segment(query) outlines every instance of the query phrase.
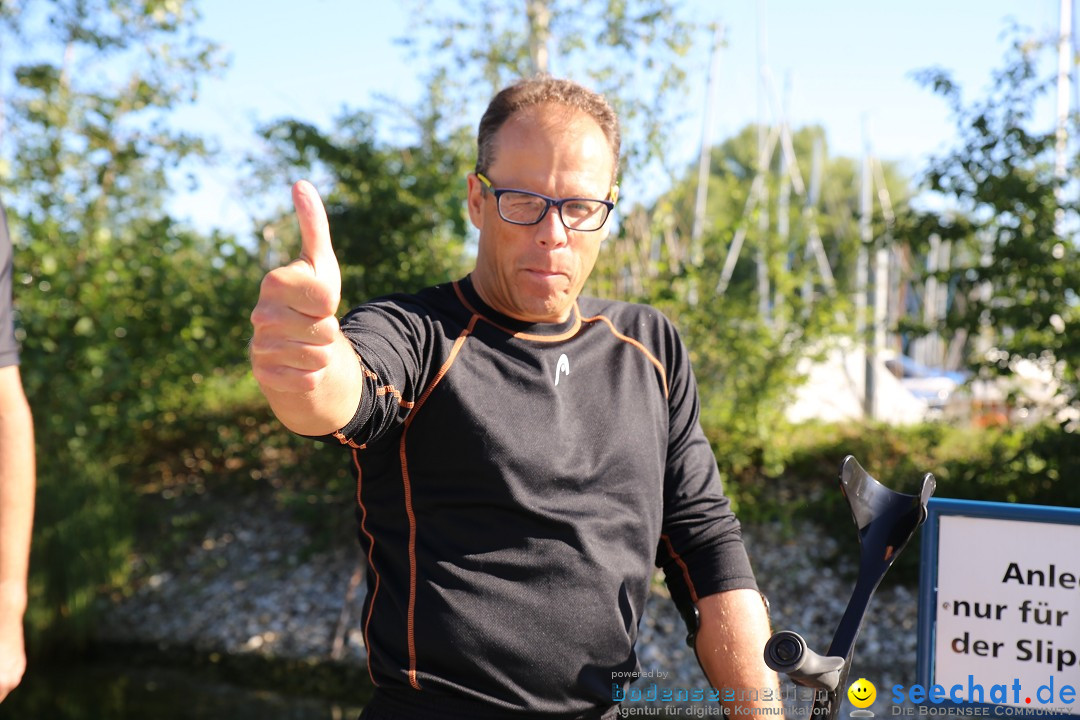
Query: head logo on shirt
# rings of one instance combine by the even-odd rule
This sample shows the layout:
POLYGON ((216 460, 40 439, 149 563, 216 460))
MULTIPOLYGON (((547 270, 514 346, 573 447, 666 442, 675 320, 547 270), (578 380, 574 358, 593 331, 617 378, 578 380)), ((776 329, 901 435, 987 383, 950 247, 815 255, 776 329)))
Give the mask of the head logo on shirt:
POLYGON ((556 387, 559 383, 560 373, 565 374, 568 376, 570 371, 568 357, 562 353, 558 359, 555 372, 554 384, 556 387))

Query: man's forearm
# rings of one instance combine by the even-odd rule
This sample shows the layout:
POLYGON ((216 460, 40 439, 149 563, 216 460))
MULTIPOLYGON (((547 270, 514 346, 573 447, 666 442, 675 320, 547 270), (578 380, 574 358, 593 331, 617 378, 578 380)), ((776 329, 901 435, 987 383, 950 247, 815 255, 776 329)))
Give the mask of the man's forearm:
MULTIPOLYGON (((20 617, 26 603, 26 583, 28 571, 28 559, 34 509, 35 475, 34 440, 31 413, 19 383, 16 392, 4 392, 0 413, 0 608, 18 610, 20 617)), ((19 382, 16 374, 15 384, 19 382)))
POLYGON ((32 418, 22 387, 17 366, 0 367, 0 702, 21 681, 26 665, 23 630, 23 619, 27 605, 27 587, 29 555, 34 508, 35 472, 32 418))
POLYGON ((330 434, 340 429, 352 419, 360 402, 363 380, 359 359, 348 340, 342 334, 332 347, 332 359, 313 388, 306 392, 281 392, 261 382, 262 390, 276 416, 290 430, 303 435, 318 436, 330 434))
POLYGON ((696 640, 698 658, 711 684, 716 688, 730 688, 735 691, 733 705, 749 707, 780 707, 778 676, 763 663, 764 647, 771 634, 767 613, 761 596, 755 590, 733 590, 700 598, 697 604, 700 624, 696 640))

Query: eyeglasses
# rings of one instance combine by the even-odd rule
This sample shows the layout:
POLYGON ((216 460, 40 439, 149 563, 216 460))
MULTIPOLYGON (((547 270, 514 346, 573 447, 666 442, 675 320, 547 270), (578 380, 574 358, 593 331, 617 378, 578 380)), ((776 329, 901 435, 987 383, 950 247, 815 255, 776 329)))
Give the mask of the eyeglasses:
POLYGON ((477 177, 495 197, 499 216, 505 221, 512 224, 527 226, 540 223, 552 207, 557 208, 561 221, 567 229, 584 232, 598 231, 604 224, 617 199, 618 193, 618 185, 613 186, 611 193, 611 200, 604 200, 574 197, 557 199, 529 191, 494 187, 489 179, 480 173, 476 173, 477 177))

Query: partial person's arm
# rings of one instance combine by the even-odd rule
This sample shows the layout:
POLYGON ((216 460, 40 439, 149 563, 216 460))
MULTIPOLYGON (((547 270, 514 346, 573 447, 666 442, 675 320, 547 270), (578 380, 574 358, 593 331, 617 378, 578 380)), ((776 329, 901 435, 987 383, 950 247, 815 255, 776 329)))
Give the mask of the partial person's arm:
POLYGON ((23 626, 23 618, 27 604, 27 583, 35 489, 35 465, 32 417, 22 386, 18 365, 0 367, 0 702, 19 684, 26 666, 23 626))
POLYGON ((736 707, 781 707, 778 676, 765 665, 763 658, 765 645, 771 633, 768 617, 763 600, 758 591, 747 589, 736 589, 707 596, 699 599, 696 605, 699 613, 699 627, 696 639, 696 649, 699 661, 711 685, 719 690, 732 689, 734 698, 729 704, 736 707))
POLYGON ((696 632, 695 648, 706 677, 728 707, 781 708, 777 675, 764 664, 764 647, 770 636, 769 619, 743 542, 740 525, 723 490, 715 456, 699 422, 700 401, 687 350, 672 329, 667 365, 670 369, 670 434, 667 474, 665 478, 665 523, 656 563, 664 568, 671 595, 691 630, 696 632), (696 607, 698 616, 695 629, 691 610, 696 607))
POLYGON ((262 283, 258 302, 251 315, 254 332, 250 348, 253 373, 276 416, 291 430, 302 435, 318 436, 331 434, 347 424, 357 410, 362 392, 362 376, 356 352, 341 331, 336 315, 340 299, 340 269, 332 246, 325 209, 316 191, 309 183, 302 181, 294 185, 292 193, 302 238, 302 248, 298 260, 267 273, 262 283))

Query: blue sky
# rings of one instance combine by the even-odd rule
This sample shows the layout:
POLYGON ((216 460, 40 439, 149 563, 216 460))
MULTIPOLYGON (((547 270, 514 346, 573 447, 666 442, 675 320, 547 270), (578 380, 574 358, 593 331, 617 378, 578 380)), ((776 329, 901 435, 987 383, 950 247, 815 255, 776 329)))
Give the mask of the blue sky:
MULTIPOLYGON (((912 71, 936 65, 953 71, 968 97, 978 97, 1005 54, 1007 18, 1012 18, 1042 37, 1055 37, 1058 29, 1058 0, 906 0, 902 4, 857 0, 687 0, 701 19, 723 22, 728 46, 721 52, 718 102, 711 136, 718 141, 758 118, 759 37, 764 29, 767 66, 778 96, 789 85, 789 117, 793 127, 818 122, 826 127, 831 153, 858 157, 867 139, 878 156, 901 162, 911 173, 917 172, 930 154, 945 147, 956 132, 943 102, 913 79, 912 71)), ((406 101, 417 98, 422 67, 392 41, 408 32, 410 3, 312 0, 303 4, 246 0, 202 2, 202 34, 224 45, 232 61, 223 78, 206 82, 200 103, 178 115, 177 122, 217 137, 223 151, 215 165, 202 173, 203 191, 177 198, 174 208, 201 228, 219 227, 244 232, 258 207, 235 186, 235 167, 240 154, 255 146, 253 129, 258 122, 284 116, 296 116, 326 127, 342 106, 369 108, 380 94, 406 101)), ((685 146, 679 151, 692 161, 701 131, 705 91, 702 75, 685 146)), ((282 202, 287 201, 290 178, 282 178, 282 202)), ((1053 122, 1047 108, 1047 128, 1053 122)))

